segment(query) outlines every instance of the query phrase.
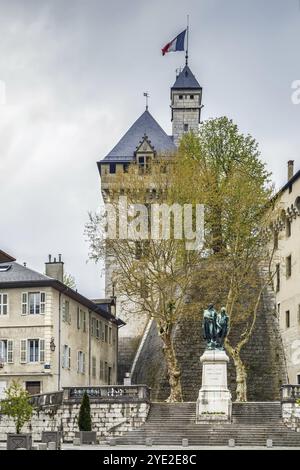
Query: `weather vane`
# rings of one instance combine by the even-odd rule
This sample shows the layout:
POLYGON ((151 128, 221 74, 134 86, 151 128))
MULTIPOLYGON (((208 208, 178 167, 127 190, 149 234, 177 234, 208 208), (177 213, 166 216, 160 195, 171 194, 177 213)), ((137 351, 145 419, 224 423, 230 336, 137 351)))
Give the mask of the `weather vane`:
POLYGON ((148 110, 148 100, 150 96, 148 92, 144 92, 143 95, 146 99, 146 110, 148 110))

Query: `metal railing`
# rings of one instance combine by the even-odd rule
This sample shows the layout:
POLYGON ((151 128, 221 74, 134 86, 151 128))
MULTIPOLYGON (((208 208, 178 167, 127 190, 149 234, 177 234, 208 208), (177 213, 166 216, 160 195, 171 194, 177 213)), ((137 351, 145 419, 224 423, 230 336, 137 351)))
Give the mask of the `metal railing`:
POLYGON ((300 400, 300 385, 283 385, 281 388, 281 401, 284 402, 295 402, 296 400, 300 400))

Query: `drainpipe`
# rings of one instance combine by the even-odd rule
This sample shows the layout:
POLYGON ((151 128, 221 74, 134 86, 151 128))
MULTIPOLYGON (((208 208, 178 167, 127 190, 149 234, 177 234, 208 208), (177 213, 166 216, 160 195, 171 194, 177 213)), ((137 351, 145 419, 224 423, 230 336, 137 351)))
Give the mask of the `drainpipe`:
POLYGON ((58 341, 58 392, 61 388, 61 292, 59 292, 59 322, 58 341))
POLYGON ((88 341, 88 358, 89 362, 88 371, 88 386, 92 385, 91 384, 91 324, 92 318, 91 311, 88 311, 89 320, 88 325, 89 323, 88 341))

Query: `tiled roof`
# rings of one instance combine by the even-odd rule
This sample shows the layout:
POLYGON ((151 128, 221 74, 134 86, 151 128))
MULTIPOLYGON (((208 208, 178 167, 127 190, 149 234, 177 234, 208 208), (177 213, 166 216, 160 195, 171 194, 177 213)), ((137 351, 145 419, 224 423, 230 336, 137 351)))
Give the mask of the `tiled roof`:
POLYGON ((172 88, 173 89, 201 89, 201 87, 197 80, 193 74, 188 66, 185 66, 176 79, 176 80, 172 88))
POLYGON ((147 109, 135 122, 111 151, 104 159, 104 161, 131 161, 134 157, 134 153, 145 134, 157 153, 168 153, 176 150, 176 147, 171 137, 167 135, 147 109))

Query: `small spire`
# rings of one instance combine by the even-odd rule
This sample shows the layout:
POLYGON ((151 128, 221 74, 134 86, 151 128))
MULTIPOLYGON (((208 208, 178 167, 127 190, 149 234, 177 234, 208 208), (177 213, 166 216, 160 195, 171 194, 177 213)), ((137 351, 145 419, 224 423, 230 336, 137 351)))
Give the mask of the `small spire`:
POLYGON ((146 99, 146 111, 148 111, 148 100, 150 96, 148 92, 144 92, 143 95, 146 99))

